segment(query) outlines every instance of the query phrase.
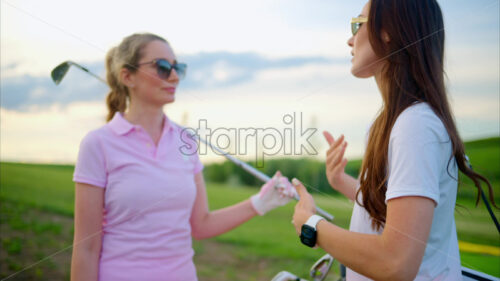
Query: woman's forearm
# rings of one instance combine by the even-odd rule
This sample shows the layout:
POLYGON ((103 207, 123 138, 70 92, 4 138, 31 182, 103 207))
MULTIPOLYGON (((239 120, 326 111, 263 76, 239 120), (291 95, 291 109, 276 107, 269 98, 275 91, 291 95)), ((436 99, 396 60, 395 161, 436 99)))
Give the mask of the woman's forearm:
POLYGON ((72 260, 71 265, 71 281, 90 280, 98 280, 99 258, 102 246, 102 229, 104 197, 104 189, 99 187, 77 182, 75 185, 75 218, 72 260))
MULTIPOLYGON (((347 267, 363 275, 376 280, 413 280, 418 273, 426 248, 434 213, 435 203, 432 199, 416 196, 408 196, 388 200, 386 220, 381 234, 367 234, 348 231, 321 219, 316 225, 317 235, 317 244, 347 267)), ((292 222, 299 235, 303 226, 306 222, 315 212, 313 198, 299 181, 294 179, 294 183, 300 198, 296 206, 292 222)))
POLYGON ((207 213, 197 226, 192 232, 194 239, 203 239, 212 237, 226 232, 240 225, 255 216, 257 213, 251 204, 250 200, 246 200, 234 205, 207 213))
POLYGON ((99 259, 99 251, 91 251, 84 249, 79 249, 77 244, 73 249, 72 259, 71 264, 71 281, 98 281, 99 259))
POLYGON ((412 270, 405 270, 405 267, 409 269, 411 265, 405 266, 406 257, 399 255, 393 244, 397 241, 386 241, 383 235, 367 234, 351 232, 334 225, 323 220, 319 222, 317 226, 318 236, 317 244, 327 252, 333 256, 341 263, 353 270, 363 275, 376 280, 411 280, 414 278, 412 270))
POLYGON ((334 184, 333 188, 341 193, 348 198, 353 201, 355 200, 356 191, 359 184, 359 180, 347 174, 344 174, 341 181, 334 184))
POLYGON ((333 256, 340 262, 351 269, 359 273, 376 280, 389 280, 395 267, 391 264, 394 259, 389 252, 381 235, 366 234, 350 232, 337 226, 324 221, 320 221, 317 226, 318 234, 318 245, 333 256))

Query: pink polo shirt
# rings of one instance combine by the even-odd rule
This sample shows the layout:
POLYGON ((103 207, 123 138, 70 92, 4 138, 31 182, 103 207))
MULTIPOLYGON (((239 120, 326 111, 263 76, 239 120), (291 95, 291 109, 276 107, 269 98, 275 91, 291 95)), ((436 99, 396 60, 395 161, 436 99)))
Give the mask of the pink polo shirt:
POLYGON ((94 185, 105 189, 103 230, 102 235, 102 249, 100 257, 99 280, 103 281, 114 280, 197 280, 195 267, 192 260, 193 255, 191 229, 189 221, 196 195, 194 175, 204 169, 196 152, 196 143, 188 138, 179 126, 164 116, 164 125, 159 143, 156 147, 151 138, 141 126, 130 124, 120 113, 116 113, 110 122, 98 129, 89 132, 82 140, 73 178, 77 182, 94 185))

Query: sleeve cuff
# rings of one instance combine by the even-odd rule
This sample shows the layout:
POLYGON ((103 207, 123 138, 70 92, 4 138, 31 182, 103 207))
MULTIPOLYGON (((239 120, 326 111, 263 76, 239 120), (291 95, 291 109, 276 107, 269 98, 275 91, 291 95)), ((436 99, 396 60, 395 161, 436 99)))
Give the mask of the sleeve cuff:
POLYGON ((106 186, 106 182, 96 180, 80 176, 76 176, 76 174, 73 178, 74 183, 75 182, 87 184, 93 185, 101 188, 105 188, 106 186))
POLYGON ((435 202, 436 206, 439 205, 439 195, 429 192, 418 191, 412 190, 400 190, 396 192, 387 192, 385 202, 387 205, 387 201, 393 199, 401 197, 416 196, 429 198, 435 202))
POLYGON ((204 169, 204 165, 200 163, 198 164, 200 165, 196 165, 194 169, 194 174, 196 174, 203 170, 204 169))

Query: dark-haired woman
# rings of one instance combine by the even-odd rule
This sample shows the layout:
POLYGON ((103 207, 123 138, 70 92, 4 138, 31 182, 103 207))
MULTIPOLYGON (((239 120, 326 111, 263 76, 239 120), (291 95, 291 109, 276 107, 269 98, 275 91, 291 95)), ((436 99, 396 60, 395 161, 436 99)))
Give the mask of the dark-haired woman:
POLYGON ((464 158, 464 148, 453 120, 445 90, 443 72, 444 38, 443 20, 440 8, 435 0, 372 0, 365 5, 360 15, 352 20, 352 37, 347 41, 352 50, 352 75, 361 78, 374 77, 383 100, 383 106, 369 130, 367 144, 360 174, 358 180, 349 176, 343 171, 348 161, 344 158, 347 143, 342 136, 335 140, 327 131, 324 135, 330 146, 326 158, 327 176, 331 186, 355 202, 349 232, 315 216, 313 199, 299 181, 293 180, 301 199, 296 208, 293 219, 297 232, 301 233, 304 223, 316 229, 317 244, 348 267, 347 280, 461 280, 461 268, 454 215, 456 201, 458 169, 476 181, 482 180, 488 185, 491 199, 491 186, 487 180, 469 169, 464 158))
POLYGON ((75 183, 75 228, 71 272, 71 281, 141 280, 156 281, 165 280, 180 281, 197 279, 193 258, 192 238, 201 239, 225 233, 257 215, 261 215, 274 208, 287 203, 295 192, 288 180, 279 173, 261 188, 260 192, 249 199, 210 213, 202 171, 203 167, 196 152, 196 143, 185 135, 185 130, 167 117, 163 110, 164 105, 174 102, 176 89, 186 70, 186 65, 178 62, 170 44, 164 39, 152 33, 128 35, 120 44, 109 51, 106 58, 107 80, 111 90, 107 98, 109 114, 105 125, 87 134, 81 143, 73 179, 75 183))

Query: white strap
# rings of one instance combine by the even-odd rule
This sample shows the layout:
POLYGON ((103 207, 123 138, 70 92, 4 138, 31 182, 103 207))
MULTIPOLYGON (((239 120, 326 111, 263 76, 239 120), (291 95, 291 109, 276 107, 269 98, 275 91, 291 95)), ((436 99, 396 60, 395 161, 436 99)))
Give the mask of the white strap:
POLYGON ((321 220, 324 220, 324 218, 318 215, 312 215, 306 222, 305 224, 310 226, 314 228, 316 230, 317 223, 321 220))

